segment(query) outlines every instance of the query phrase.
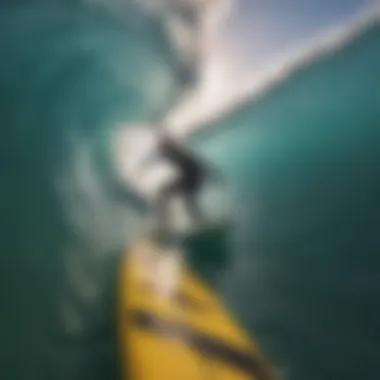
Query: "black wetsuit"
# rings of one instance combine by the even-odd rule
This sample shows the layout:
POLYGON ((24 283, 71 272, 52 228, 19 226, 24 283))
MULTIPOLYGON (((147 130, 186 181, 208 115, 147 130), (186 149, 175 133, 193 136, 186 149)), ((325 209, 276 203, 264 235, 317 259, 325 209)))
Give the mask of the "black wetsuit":
POLYGON ((174 142, 167 140, 160 143, 158 150, 158 153, 161 158, 166 159, 178 170, 179 174, 177 178, 167 185, 162 188, 159 194, 158 204, 163 223, 167 221, 167 216, 166 214, 169 201, 175 196, 179 196, 184 200, 187 211, 195 222, 200 222, 202 219, 202 214, 198 204, 198 196, 205 178, 205 169, 201 163, 195 158, 184 150, 174 142))

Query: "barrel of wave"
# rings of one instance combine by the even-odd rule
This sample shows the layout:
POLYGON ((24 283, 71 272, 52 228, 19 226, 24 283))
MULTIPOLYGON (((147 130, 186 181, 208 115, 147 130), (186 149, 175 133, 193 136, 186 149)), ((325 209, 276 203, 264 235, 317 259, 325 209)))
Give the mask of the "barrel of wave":
MULTIPOLYGON (((117 182, 113 159, 110 155, 114 133, 118 126, 161 117, 181 90, 177 61, 156 23, 122 22, 105 13, 78 6, 75 10, 63 7, 20 7, 0 10, 0 100, 2 128, 0 141, 2 176, 0 195, 1 219, 1 260, 0 273, 2 285, 0 334, 4 343, 0 363, 0 377, 10 379, 99 379, 111 377, 114 345, 110 344, 113 320, 107 311, 113 308, 108 299, 113 287, 116 262, 130 231, 132 210, 134 205, 133 192, 126 188, 123 198, 115 189, 117 182)), ((136 10, 135 21, 142 16, 136 10)))

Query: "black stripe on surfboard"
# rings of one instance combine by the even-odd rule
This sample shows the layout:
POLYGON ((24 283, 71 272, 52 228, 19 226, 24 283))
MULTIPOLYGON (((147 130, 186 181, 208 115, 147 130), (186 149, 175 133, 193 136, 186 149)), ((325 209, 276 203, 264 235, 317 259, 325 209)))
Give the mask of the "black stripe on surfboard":
POLYGON ((137 327, 147 331, 155 333, 161 336, 173 339, 179 339, 188 346, 195 349, 204 355, 218 360, 238 369, 255 378, 262 380, 268 380, 272 378, 262 361, 251 354, 240 349, 232 346, 204 334, 200 333, 181 323, 165 319, 148 312, 141 310, 134 310, 128 315, 128 319, 137 327))

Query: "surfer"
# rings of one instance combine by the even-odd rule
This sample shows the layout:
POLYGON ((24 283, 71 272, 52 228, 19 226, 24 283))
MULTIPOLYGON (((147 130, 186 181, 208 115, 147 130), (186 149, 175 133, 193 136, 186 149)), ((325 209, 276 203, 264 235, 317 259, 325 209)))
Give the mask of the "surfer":
POLYGON ((158 141, 157 152, 149 157, 145 162, 154 158, 160 158, 168 160, 171 165, 176 169, 179 174, 170 182, 162 187, 159 191, 157 200, 158 214, 159 220, 163 225, 167 226, 168 220, 168 209, 170 201, 175 197, 180 197, 183 201, 187 211, 195 225, 200 225, 205 219, 199 203, 200 192, 205 181, 212 175, 216 180, 221 181, 222 177, 217 171, 208 167, 202 163, 189 152, 188 152, 175 141, 165 134, 161 134, 158 141))

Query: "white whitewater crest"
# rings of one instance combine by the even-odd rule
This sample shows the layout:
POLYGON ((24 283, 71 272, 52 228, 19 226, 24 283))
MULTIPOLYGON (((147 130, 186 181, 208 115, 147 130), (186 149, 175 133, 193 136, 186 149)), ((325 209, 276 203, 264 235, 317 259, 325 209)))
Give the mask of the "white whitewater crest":
POLYGON ((188 69, 190 76, 187 88, 169 113, 165 121, 171 133, 176 134, 177 130, 182 130, 182 119, 181 114, 190 107, 193 113, 204 106, 206 98, 204 88, 208 88, 214 84, 215 69, 212 65, 212 59, 218 34, 231 7, 232 0, 134 0, 147 11, 157 15, 162 19, 173 46, 184 67, 188 69))
POLYGON ((208 53, 211 49, 219 25, 229 8, 230 0, 134 0, 148 11, 155 13, 161 16, 166 24, 170 37, 180 56, 189 64, 197 66, 202 65, 207 59, 208 53))
POLYGON ((302 67, 333 53, 342 48, 355 39, 365 30, 375 24, 380 22, 380 2, 376 2, 351 19, 329 29, 317 37, 307 41, 302 46, 298 45, 287 53, 283 58, 261 71, 256 71, 250 76, 243 81, 244 85, 240 86, 237 90, 231 88, 225 91, 228 95, 228 97, 221 98, 216 106, 209 109, 205 112, 194 115, 184 115, 183 119, 183 126, 181 134, 182 138, 186 138, 190 134, 195 133, 199 130, 213 125, 218 121, 232 113, 246 104, 260 98, 275 85, 284 81, 302 67))

